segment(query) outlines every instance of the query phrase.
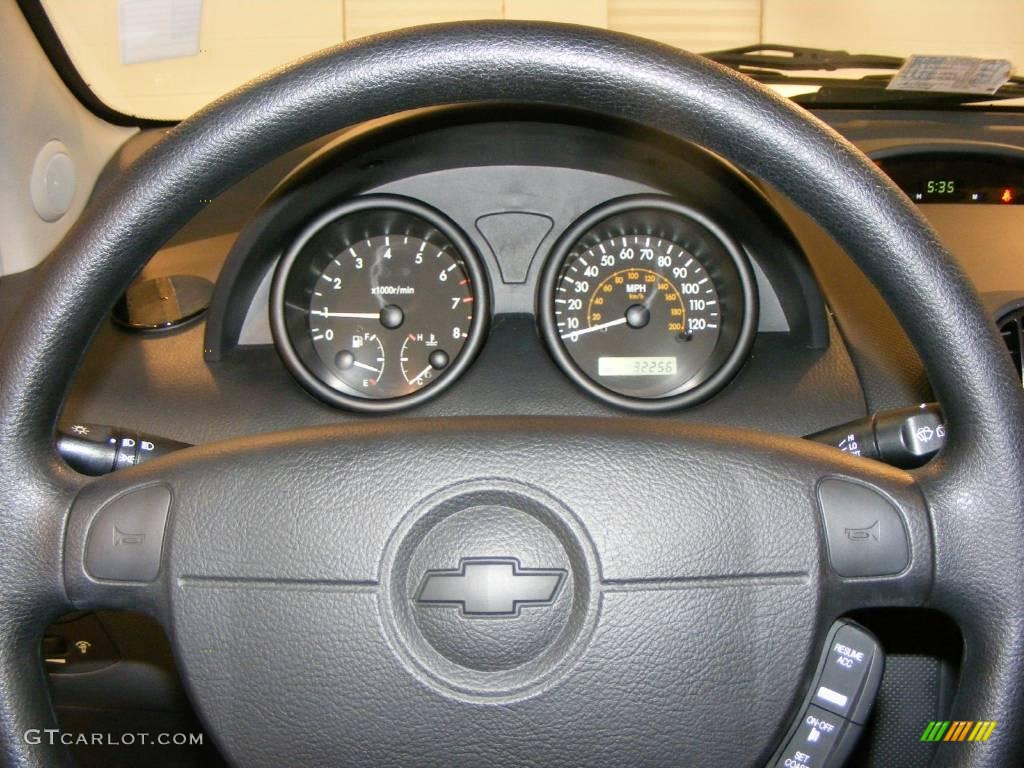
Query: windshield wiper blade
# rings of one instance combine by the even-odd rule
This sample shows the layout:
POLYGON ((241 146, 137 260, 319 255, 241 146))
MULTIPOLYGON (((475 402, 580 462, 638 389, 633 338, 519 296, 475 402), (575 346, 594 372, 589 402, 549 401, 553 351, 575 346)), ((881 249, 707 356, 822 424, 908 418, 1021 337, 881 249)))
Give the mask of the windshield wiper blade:
POLYGON ((874 54, 852 54, 846 51, 773 44, 757 44, 701 54, 716 62, 735 69, 765 84, 794 84, 818 86, 818 91, 792 97, 795 102, 805 105, 896 106, 950 106, 1024 98, 1024 77, 1014 76, 993 94, 981 94, 927 91, 887 90, 893 75, 889 73, 853 78, 831 76, 791 75, 786 72, 831 72, 848 69, 874 69, 896 71, 904 65, 905 58, 874 54))
POLYGON ((702 53, 703 56, 723 65, 739 69, 798 71, 834 71, 844 69, 899 69, 905 60, 900 57, 871 54, 852 54, 847 51, 785 45, 756 44, 747 46, 702 53))
MULTIPOLYGON (((814 84, 820 86, 816 91, 792 96, 793 101, 804 106, 817 105, 861 107, 866 106, 882 108, 889 107, 931 107, 956 106, 1024 98, 1024 87, 1020 78, 1016 77, 993 93, 989 94, 925 91, 887 90, 886 86, 891 78, 887 75, 853 79, 816 79, 814 84)), ((806 83, 801 77, 798 82, 806 83)))

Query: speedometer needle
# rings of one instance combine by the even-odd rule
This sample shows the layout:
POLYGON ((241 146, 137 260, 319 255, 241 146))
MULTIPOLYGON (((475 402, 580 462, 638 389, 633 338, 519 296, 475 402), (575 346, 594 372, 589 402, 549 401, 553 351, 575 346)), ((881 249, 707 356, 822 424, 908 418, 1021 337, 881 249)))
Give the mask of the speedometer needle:
POLYGON ((580 330, 576 330, 561 334, 560 339, 568 339, 575 341, 579 336, 596 331, 627 323, 627 317, 622 317, 615 320, 606 322, 580 330))
POLYGON ((326 310, 311 310, 310 314, 326 318, 339 318, 362 319, 377 319, 381 316, 379 312, 373 313, 357 313, 335 312, 330 312, 326 310))

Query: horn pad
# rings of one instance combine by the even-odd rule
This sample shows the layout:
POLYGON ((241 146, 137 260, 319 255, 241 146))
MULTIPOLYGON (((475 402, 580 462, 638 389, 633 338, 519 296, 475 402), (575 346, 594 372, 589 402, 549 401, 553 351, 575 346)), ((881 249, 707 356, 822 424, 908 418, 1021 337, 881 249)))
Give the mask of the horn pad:
POLYGON ((503 480, 456 486, 430 498, 413 510, 396 532, 385 556, 381 613, 410 669, 432 684, 464 697, 517 698, 556 678, 558 670, 578 655, 597 618, 591 598, 598 571, 592 548, 576 518, 556 500, 532 488, 503 480))

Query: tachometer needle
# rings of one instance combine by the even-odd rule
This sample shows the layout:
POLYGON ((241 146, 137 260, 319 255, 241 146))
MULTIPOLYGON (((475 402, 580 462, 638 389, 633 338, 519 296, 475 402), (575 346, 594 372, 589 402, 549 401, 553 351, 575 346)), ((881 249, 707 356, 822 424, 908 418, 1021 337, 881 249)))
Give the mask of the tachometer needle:
POLYGON ((367 364, 363 363, 359 361, 353 361, 353 365, 360 368, 379 374, 381 371, 367 364))
POLYGON ((560 338, 575 341, 579 336, 596 331, 602 330, 611 327, 628 323, 626 317, 622 317, 615 320, 603 323, 580 330, 576 330, 561 334, 560 338))
POLYGON ((326 318, 338 318, 361 319, 379 319, 380 312, 370 313, 357 313, 335 312, 330 312, 326 310, 311 310, 310 314, 326 318))

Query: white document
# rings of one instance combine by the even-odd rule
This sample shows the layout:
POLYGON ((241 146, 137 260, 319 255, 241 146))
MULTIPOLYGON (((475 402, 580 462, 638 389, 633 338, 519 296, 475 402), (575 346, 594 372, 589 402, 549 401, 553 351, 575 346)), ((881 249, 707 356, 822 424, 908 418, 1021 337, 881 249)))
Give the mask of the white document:
POLYGON ((144 62, 194 56, 200 52, 200 31, 202 8, 202 0, 120 0, 119 11, 119 32, 122 64, 132 64, 144 62))
POLYGON ((1011 62, 1004 59, 987 59, 966 57, 915 55, 909 57, 887 86, 888 90, 981 94, 992 94, 1008 81, 1012 70, 1011 62))

